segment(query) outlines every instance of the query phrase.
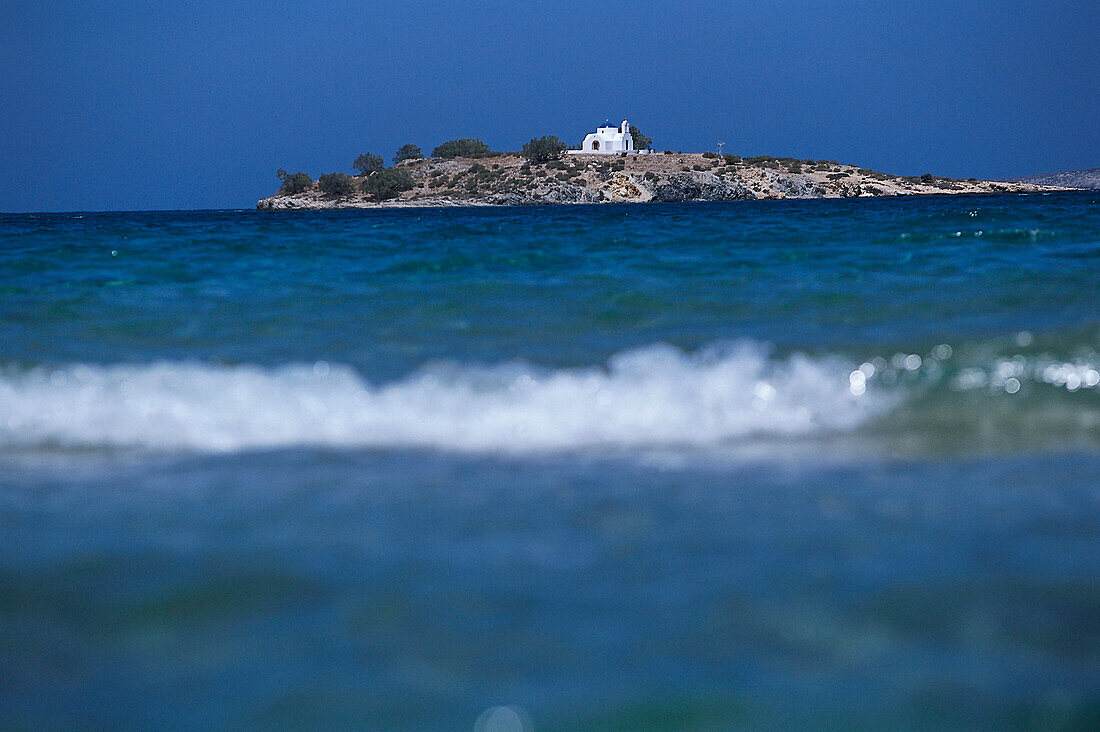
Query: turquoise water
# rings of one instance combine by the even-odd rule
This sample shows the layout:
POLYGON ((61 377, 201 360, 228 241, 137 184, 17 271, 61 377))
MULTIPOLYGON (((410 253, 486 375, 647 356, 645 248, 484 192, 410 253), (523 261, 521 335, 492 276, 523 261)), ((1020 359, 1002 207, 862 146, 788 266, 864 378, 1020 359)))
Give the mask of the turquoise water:
POLYGON ((379 729, 469 729, 491 707, 529 729, 693 729, 783 727, 1090 728, 1100 720, 1100 195, 1082 194, 531 208, 306 212, 238 211, 0 215, 0 720, 18 726, 357 726, 379 729))

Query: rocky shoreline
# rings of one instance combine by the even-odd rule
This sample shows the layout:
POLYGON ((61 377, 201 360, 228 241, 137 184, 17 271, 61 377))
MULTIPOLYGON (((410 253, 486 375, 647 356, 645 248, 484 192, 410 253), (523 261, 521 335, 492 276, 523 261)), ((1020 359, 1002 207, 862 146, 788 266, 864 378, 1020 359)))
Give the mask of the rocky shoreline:
POLYGON ((1033 183, 953 179, 933 176, 902 177, 829 161, 798 160, 789 158, 719 156, 711 154, 656 153, 645 155, 570 155, 544 163, 532 163, 515 154, 482 158, 424 159, 404 161, 399 166, 411 175, 416 187, 389 200, 377 201, 359 191, 340 196, 327 195, 316 186, 295 194, 280 192, 259 201, 256 208, 264 210, 624 203, 829 198, 1052 191, 1067 188, 1033 183))

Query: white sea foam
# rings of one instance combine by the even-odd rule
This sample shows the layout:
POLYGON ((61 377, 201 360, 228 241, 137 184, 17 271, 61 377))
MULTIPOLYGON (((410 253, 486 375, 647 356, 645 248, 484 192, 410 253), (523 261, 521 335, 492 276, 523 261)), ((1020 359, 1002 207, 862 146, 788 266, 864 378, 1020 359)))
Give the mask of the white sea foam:
POLYGON ((452 364, 430 367, 392 383, 372 386, 352 368, 322 363, 271 368, 180 363, 141 365, 72 365, 60 369, 0 372, 0 447, 118 447, 225 452, 245 449, 303 446, 419 447, 458 451, 530 452, 649 445, 719 446, 755 436, 807 435, 852 429, 891 406, 888 394, 852 390, 849 377, 854 365, 837 358, 773 357, 759 345, 746 343, 689 354, 661 344, 617 355, 601 368, 545 370, 522 364, 476 367, 452 364))

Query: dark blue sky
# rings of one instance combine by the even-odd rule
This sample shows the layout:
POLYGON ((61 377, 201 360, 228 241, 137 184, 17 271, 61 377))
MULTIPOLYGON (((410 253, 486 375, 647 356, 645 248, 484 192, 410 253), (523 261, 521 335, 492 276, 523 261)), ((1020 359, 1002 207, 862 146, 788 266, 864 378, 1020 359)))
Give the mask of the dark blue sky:
POLYGON ((727 152, 834 159, 895 173, 993 177, 1100 166, 1100 2, 918 2, 661 2, 652 0, 533 3, 424 1, 198 2, 65 2, 4 0, 0 14, 0 211, 251 207, 278 186, 274 170, 348 171, 355 155, 372 150, 388 158, 406 141, 429 150, 448 138, 478 136, 496 149, 516 149, 533 136, 553 134, 575 144, 599 122, 629 117, 663 149, 704 151, 724 139, 727 152))

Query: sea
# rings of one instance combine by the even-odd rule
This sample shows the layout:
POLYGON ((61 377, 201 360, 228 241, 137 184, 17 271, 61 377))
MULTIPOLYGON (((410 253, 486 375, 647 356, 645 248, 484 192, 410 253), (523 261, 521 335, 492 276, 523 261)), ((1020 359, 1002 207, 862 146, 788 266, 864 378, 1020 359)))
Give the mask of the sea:
POLYGON ((1095 729, 1100 727, 1100 191, 1039 194, 629 205, 261 212, 251 210, 0 215, 0 727, 26 729, 718 730, 723 729, 1095 729))

